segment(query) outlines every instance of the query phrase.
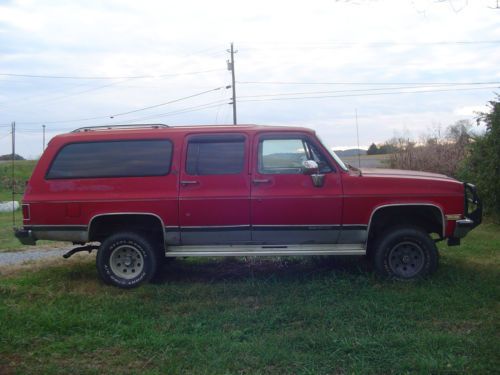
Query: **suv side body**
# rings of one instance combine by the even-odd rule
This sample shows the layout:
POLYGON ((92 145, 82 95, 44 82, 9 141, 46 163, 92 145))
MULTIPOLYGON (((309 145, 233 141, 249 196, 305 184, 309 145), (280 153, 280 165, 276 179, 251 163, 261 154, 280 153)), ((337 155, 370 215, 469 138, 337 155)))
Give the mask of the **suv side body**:
POLYGON ((391 277, 412 279, 432 272, 437 264, 436 250, 428 240, 431 233, 456 245, 464 235, 481 221, 481 204, 474 187, 442 175, 411 171, 347 169, 321 142, 312 130, 303 127, 234 126, 134 127, 124 129, 92 129, 60 135, 52 139, 28 182, 23 201, 23 226, 15 233, 23 243, 32 244, 39 239, 71 241, 76 244, 99 243, 98 266, 102 279, 121 287, 133 287, 150 278, 164 257, 192 256, 293 255, 368 255, 374 259, 375 268, 391 277), (132 269, 142 276, 134 278, 130 275, 132 269), (122 266, 125 255, 129 266, 122 266), (399 242, 391 237, 402 238, 399 242))

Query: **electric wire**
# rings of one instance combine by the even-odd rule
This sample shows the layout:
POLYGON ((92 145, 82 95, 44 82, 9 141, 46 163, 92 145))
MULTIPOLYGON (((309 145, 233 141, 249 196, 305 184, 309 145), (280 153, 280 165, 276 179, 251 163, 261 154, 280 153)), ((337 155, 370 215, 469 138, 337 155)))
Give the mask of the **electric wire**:
POLYGON ((461 91, 470 91, 477 90, 496 89, 500 87, 496 86, 490 86, 492 87, 470 88, 441 89, 435 90, 407 91, 399 91, 379 93, 363 93, 355 94, 335 95, 313 96, 298 97, 288 98, 279 98, 257 99, 248 99, 240 100, 239 103, 250 102, 278 101, 295 100, 313 99, 334 98, 354 97, 367 96, 379 96, 384 95, 407 94, 412 94, 429 93, 438 92, 461 91))
POLYGON ((203 95, 208 93, 220 90, 226 88, 227 90, 228 86, 221 86, 216 88, 204 91, 191 95, 173 100, 158 104, 133 110, 121 113, 120 113, 110 116, 110 118, 116 118, 116 117, 138 112, 159 107, 177 102, 188 99, 203 95))
POLYGON ((167 117, 171 115, 177 114, 181 112, 189 112, 200 109, 205 109, 206 106, 215 107, 225 103, 228 103, 229 99, 225 100, 219 100, 198 105, 183 108, 163 113, 154 114, 143 117, 127 120, 129 122, 134 122, 147 120, 157 118, 167 117))
MULTIPOLYGON (((301 92, 281 93, 266 94, 252 95, 247 95, 239 96, 239 98, 251 98, 268 97, 287 96, 298 95, 321 94, 335 93, 354 92, 362 92, 381 91, 401 89, 418 89, 438 87, 450 87, 450 85, 423 85, 419 86, 402 86, 386 88, 374 88, 356 89, 325 91, 305 91, 301 92)), ((500 84, 500 82, 497 83, 500 84)))
POLYGON ((458 85, 481 85, 500 84, 500 82, 496 81, 476 82, 348 82, 340 82, 330 81, 318 82, 284 81, 236 81, 236 83, 241 84, 259 84, 282 85, 385 85, 389 86, 394 85, 458 85))
POLYGON ((257 45, 250 43, 240 42, 239 45, 241 50, 266 50, 272 47, 273 50, 278 49, 288 49, 292 48, 297 49, 335 48, 342 48, 360 46, 375 48, 379 47, 402 46, 418 46, 451 45, 478 45, 499 44, 500 40, 477 40, 475 41, 460 40, 456 41, 442 41, 420 42, 393 42, 389 41, 369 42, 341 41, 332 41, 307 43, 307 42, 302 43, 274 42, 264 42, 257 45), (267 46, 263 46, 263 44, 267 44, 267 46))
POLYGON ((208 90, 198 93, 166 102, 155 105, 126 112, 111 116, 98 116, 82 118, 74 119, 61 120, 49 121, 17 121, 18 124, 26 125, 41 124, 60 124, 67 123, 82 122, 98 120, 102 120, 124 115, 141 111, 148 109, 154 108, 183 100, 186 100, 198 96, 211 92, 216 91, 226 87, 219 87, 214 89, 208 90))
POLYGON ((106 80, 129 79, 135 79, 158 78, 162 78, 175 76, 190 75, 202 74, 212 72, 225 70, 220 68, 218 69, 214 69, 199 71, 179 73, 174 73, 154 75, 148 75, 126 76, 75 76, 67 75, 69 76, 49 75, 23 74, 11 73, 0 73, 0 76, 15 77, 29 78, 52 79, 62 79, 85 80, 106 80))

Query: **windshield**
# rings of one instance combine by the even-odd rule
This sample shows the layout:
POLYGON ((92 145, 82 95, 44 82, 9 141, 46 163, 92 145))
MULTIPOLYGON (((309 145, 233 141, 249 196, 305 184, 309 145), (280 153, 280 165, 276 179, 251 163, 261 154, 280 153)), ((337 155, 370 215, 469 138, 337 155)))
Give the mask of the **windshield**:
POLYGON ((317 137, 321 143, 324 147, 330 154, 335 160, 337 163, 343 170, 348 171, 348 167, 345 164, 336 154, 331 147, 330 147, 324 143, 324 142, 318 134, 317 137))

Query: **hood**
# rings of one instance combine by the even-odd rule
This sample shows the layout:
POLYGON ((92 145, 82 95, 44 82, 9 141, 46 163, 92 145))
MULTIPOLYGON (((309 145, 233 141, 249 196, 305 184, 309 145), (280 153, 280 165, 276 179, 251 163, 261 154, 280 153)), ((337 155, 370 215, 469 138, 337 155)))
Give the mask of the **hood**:
POLYGON ((442 174, 420 171, 389 169, 367 168, 361 168, 362 175, 374 177, 383 177, 416 178, 439 180, 457 181, 455 179, 442 174))

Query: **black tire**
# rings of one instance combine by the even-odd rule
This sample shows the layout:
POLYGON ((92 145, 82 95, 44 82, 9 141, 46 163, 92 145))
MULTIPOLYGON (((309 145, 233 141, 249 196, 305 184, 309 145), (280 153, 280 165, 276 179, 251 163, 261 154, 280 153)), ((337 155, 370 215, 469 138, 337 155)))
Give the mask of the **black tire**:
POLYGON ((375 243, 373 255, 373 264, 378 274, 385 278, 408 281, 421 279, 435 272, 438 265, 438 252, 435 243, 429 235, 418 227, 410 226, 398 226, 384 232, 375 243))
POLYGON ((158 265, 158 257, 152 242, 145 237, 139 234, 131 232, 121 232, 110 236, 102 243, 97 254, 96 260, 96 264, 99 275, 103 282, 122 288, 130 289, 150 280, 155 275, 158 265))

